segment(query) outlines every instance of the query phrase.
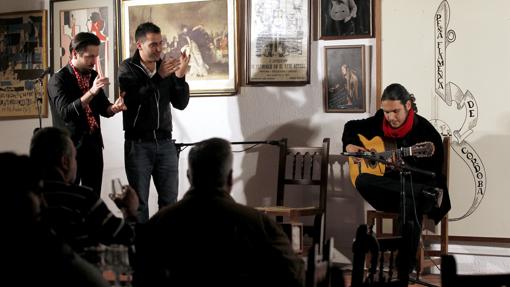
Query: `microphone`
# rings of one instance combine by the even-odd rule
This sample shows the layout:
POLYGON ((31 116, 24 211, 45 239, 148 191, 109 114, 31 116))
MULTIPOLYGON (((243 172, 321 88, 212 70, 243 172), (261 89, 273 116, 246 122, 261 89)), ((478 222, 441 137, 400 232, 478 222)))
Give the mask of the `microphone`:
POLYGON ((46 75, 48 75, 51 71, 51 67, 47 67, 39 76, 39 77, 36 78, 35 81, 42 81, 46 75))

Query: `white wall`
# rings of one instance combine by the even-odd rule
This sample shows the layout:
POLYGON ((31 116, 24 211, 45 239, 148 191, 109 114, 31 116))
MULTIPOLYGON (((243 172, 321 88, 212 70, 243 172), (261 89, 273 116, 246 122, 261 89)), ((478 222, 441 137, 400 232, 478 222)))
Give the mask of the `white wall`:
MULTIPOLYGON (((471 92, 477 107, 478 120, 472 123, 471 134, 461 141, 456 137, 452 138, 455 147, 459 150, 460 145, 470 146, 478 155, 476 159, 478 163, 482 162, 485 169, 485 174, 473 174, 469 167, 473 162, 465 163, 466 154, 451 152, 450 185, 452 204, 451 218, 458 218, 466 214, 473 202, 477 184, 486 186, 485 193, 479 206, 471 215, 450 224, 450 234, 463 236, 500 237, 510 238, 510 222, 501 219, 510 217, 510 210, 507 205, 510 200, 508 189, 510 178, 506 164, 510 159, 510 153, 504 151, 510 144, 510 105, 506 104, 510 87, 510 58, 508 54, 510 47, 510 2, 502 0, 487 1, 486 5, 480 5, 480 1, 466 0, 448 0, 450 21, 447 30, 455 31, 456 39, 443 50, 445 63, 444 83, 453 82, 465 93, 471 92), (484 179, 477 183, 477 176, 484 179)), ((476 110, 468 111, 459 107, 453 102, 451 106, 447 105, 435 91, 436 59, 438 52, 435 39, 439 35, 434 27, 435 13, 442 1, 398 0, 384 0, 383 5, 383 46, 382 53, 383 65, 382 74, 384 84, 399 81, 409 88, 416 96, 420 114, 430 119, 442 119, 452 130, 457 130, 470 119, 470 113, 476 114, 476 110), (405 26, 401 23, 413 23, 405 26)), ((448 31, 443 31, 442 35, 447 36, 448 31)))

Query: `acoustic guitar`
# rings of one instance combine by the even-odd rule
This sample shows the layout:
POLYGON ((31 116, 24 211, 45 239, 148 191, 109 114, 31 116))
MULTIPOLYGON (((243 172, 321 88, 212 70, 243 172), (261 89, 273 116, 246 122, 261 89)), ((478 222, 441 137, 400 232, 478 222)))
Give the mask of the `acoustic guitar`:
MULTIPOLYGON (((418 143, 410 147, 403 147, 399 149, 394 149, 384 150, 389 146, 396 146, 393 144, 384 142, 381 137, 377 136, 369 140, 361 134, 357 134, 364 148, 368 151, 360 153, 375 158, 390 161, 394 156, 398 155, 403 157, 407 156, 422 157, 429 157, 433 155, 435 148, 433 143, 429 141, 418 143)), ((350 179, 354 187, 356 180, 360 173, 367 173, 379 176, 384 176, 386 165, 379 161, 362 158, 359 162, 355 162, 354 156, 349 156, 348 160, 349 164, 350 179)))
POLYGON ((330 8, 330 16, 333 20, 338 21, 344 20, 346 18, 350 15, 350 10, 348 6, 346 4, 337 2, 338 1, 331 1, 332 6, 330 8))

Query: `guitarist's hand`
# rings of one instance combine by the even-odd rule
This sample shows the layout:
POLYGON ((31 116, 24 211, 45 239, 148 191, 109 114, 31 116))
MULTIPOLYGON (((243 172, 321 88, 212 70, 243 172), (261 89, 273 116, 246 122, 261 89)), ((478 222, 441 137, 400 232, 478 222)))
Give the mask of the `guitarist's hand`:
MULTIPOLYGON (((350 153, 359 152, 368 151, 363 147, 351 144, 348 144, 346 147, 346 152, 352 152, 350 153)), ((360 162, 361 160, 361 158, 359 158, 353 157, 353 161, 356 163, 360 162)))

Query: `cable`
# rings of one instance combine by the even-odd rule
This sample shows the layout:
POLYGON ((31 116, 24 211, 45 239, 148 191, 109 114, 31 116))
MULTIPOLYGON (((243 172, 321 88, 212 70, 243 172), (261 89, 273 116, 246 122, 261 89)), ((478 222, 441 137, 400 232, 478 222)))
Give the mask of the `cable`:
POLYGON ((261 144, 259 143, 255 144, 253 144, 253 145, 245 149, 240 150, 236 151, 231 151, 234 153, 238 153, 245 152, 254 148, 259 145, 261 144))

